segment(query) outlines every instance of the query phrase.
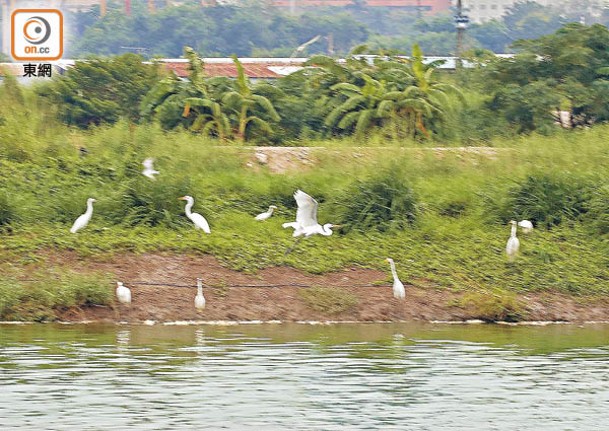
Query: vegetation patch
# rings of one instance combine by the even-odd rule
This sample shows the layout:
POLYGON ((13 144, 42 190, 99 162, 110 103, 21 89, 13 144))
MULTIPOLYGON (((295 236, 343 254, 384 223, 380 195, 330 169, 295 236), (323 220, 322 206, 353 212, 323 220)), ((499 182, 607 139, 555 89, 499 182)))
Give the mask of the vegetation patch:
POLYGON ((308 306, 313 309, 322 313, 331 315, 341 313, 353 309, 358 303, 357 297, 341 288, 331 287, 325 287, 313 286, 315 287, 306 288, 299 290, 299 295, 308 306))
POLYGON ((514 322, 522 320, 526 317, 525 305, 513 292, 509 292, 496 290, 481 292, 469 292, 463 295, 459 300, 455 301, 452 305, 465 309, 475 318, 490 322, 504 321, 509 322, 514 322))
POLYGON ((555 175, 544 174, 540 175, 530 175, 519 185, 510 190, 508 203, 510 208, 509 212, 519 218, 529 219, 549 227, 556 226, 566 219, 574 219, 586 211, 586 185, 574 178, 561 178, 555 175))
POLYGON ((39 272, 33 275, 34 281, 21 281, 16 278, 6 277, 0 278, 0 320, 27 321, 55 321, 55 311, 59 309, 96 305, 110 305, 113 301, 113 290, 109 287, 112 281, 109 275, 94 273, 84 275, 68 272, 51 274, 39 272))
POLYGON ((406 223, 414 222, 417 212, 417 203, 413 189, 408 183, 405 176, 399 167, 395 165, 384 170, 365 181, 356 181, 339 199, 338 209, 341 213, 340 222, 346 226, 345 232, 354 229, 362 230, 377 229, 384 232, 391 227, 403 228, 406 223))

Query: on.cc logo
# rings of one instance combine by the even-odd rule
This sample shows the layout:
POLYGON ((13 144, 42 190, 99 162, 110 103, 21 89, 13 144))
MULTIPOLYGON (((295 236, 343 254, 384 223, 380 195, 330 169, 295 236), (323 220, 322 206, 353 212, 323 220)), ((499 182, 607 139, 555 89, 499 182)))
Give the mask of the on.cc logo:
POLYGON ((23 27, 23 34, 26 40, 30 43, 35 45, 39 45, 47 41, 51 35, 51 26, 47 20, 39 16, 35 16, 28 19, 25 23, 23 27))
POLYGON ((60 59, 63 53, 63 15, 59 9, 15 9, 11 15, 11 55, 15 61, 55 61, 60 59))

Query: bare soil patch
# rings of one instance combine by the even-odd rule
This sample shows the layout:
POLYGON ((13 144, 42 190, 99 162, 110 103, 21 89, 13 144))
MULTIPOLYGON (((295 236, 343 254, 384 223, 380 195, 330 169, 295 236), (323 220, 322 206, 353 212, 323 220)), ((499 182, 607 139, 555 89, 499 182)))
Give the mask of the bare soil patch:
MULTIPOLYGON (((80 258, 70 253, 46 254, 47 265, 68 266, 81 272, 100 271, 111 273, 132 290, 132 305, 117 304, 107 307, 96 306, 58 311, 58 320, 71 322, 88 321, 111 321, 135 323, 152 320, 157 322, 178 321, 395 321, 460 321, 485 318, 474 304, 463 303, 463 292, 433 287, 418 287, 406 283, 407 298, 404 302, 393 298, 390 274, 372 269, 352 268, 321 275, 310 274, 288 267, 277 267, 265 269, 254 275, 242 273, 225 267, 215 258, 207 255, 121 254, 106 259, 80 258), (304 300, 300 290, 312 287, 335 287, 356 298, 355 305, 345 310, 332 314, 317 310, 304 300), (200 312, 194 308, 197 277, 203 278, 206 308, 200 312)), ((521 295, 517 300, 523 305, 521 320, 540 321, 609 321, 609 298, 577 298, 549 292, 521 295)), ((116 289, 114 284, 107 289, 116 289)))

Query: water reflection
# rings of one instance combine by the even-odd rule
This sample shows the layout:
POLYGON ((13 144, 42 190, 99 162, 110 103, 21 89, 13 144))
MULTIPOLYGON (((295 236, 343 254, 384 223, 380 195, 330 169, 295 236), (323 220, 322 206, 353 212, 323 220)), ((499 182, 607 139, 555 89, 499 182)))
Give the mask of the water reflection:
POLYGON ((283 325, 197 326, 65 326, 37 325, 0 327, 0 414, 3 429, 239 429, 279 429, 302 430, 365 429, 435 430, 474 429, 582 429, 601 429, 609 420, 607 408, 609 401, 609 326, 597 325, 578 326, 516 327, 489 325, 283 325))

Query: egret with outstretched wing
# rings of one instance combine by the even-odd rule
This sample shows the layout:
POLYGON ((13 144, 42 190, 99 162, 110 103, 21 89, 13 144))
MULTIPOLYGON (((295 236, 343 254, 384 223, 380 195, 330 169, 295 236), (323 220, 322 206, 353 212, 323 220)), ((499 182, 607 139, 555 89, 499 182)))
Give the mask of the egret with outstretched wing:
POLYGON ((293 194, 298 206, 296 217, 296 222, 283 223, 282 227, 286 228, 290 227, 294 228, 293 236, 296 237, 302 236, 307 237, 317 234, 328 236, 333 234, 332 228, 341 226, 329 223, 322 225, 319 224, 317 220, 317 213, 318 203, 313 197, 300 190, 298 190, 293 194))
POLYGON ((142 172, 143 175, 153 180, 155 180, 154 174, 155 175, 159 174, 159 171, 155 170, 153 166, 154 159, 150 158, 146 158, 142 163, 143 167, 144 165, 144 169, 142 172))
POLYGON ((527 220, 520 220, 522 221, 518 222, 518 226, 522 228, 523 233, 530 233, 534 228, 534 227, 531 221, 527 220))

